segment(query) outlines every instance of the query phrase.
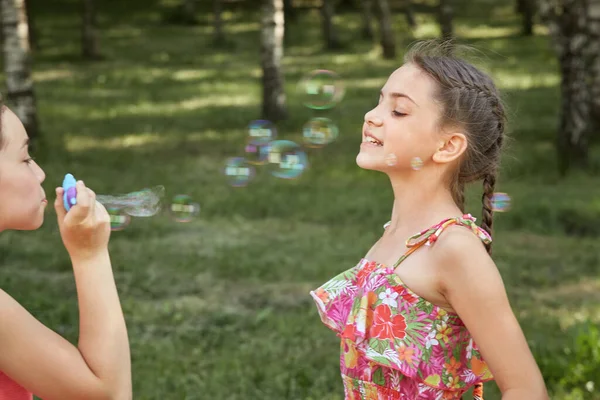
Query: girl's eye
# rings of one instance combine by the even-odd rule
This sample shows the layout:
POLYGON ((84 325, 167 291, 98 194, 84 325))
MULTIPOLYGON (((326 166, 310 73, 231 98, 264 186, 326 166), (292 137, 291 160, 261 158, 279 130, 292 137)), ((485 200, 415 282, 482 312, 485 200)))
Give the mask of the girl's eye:
POLYGON ((28 165, 32 163, 34 160, 34 158, 31 158, 31 157, 25 160, 25 161, 28 165))
POLYGON ((393 111, 392 113, 394 116, 399 117, 407 115, 407 114, 396 111, 393 111))

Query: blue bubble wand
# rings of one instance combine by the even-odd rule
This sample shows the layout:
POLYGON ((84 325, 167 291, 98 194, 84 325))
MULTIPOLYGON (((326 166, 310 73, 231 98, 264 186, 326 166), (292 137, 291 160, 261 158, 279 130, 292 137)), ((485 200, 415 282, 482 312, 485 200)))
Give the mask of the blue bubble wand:
MULTIPOLYGON (((164 196, 165 190, 164 186, 157 186, 151 189, 145 189, 127 194, 115 196, 109 195, 97 195, 96 200, 106 206, 121 209, 130 216, 139 217, 148 217, 156 215, 160 210, 162 206, 162 199, 164 196)), ((64 190, 63 199, 64 208, 68 212, 71 208, 77 204, 77 199, 76 180, 72 174, 66 174, 64 178, 62 186, 64 190)))

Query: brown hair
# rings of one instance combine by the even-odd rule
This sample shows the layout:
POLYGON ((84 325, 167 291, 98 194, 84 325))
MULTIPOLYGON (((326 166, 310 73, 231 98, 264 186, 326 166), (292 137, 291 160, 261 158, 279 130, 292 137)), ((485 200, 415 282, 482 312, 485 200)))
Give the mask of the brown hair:
MULTIPOLYGON (((467 149, 461 159, 459 168, 449 177, 451 191, 454 200, 464 214, 464 193, 465 183, 483 180, 482 213, 482 228, 492 235, 493 214, 492 201, 500 160, 501 151, 505 137, 506 114, 498 90, 490 77, 468 62, 454 55, 457 48, 452 42, 425 41, 414 44, 405 57, 405 62, 415 65, 430 76, 437 84, 435 99, 441 106, 440 128, 449 127, 460 127, 468 140, 467 149)), ((486 248, 491 255, 491 243, 486 248)))

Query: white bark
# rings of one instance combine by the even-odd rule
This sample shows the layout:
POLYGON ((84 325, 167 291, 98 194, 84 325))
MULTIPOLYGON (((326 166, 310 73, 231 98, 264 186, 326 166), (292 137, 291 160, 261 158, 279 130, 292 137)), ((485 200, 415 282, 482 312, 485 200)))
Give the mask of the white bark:
POLYGON ((24 0, 1 0, 1 4, 4 60, 4 71, 6 76, 7 96, 11 107, 15 113, 22 121, 29 135, 33 140, 37 135, 37 112, 31 72, 31 61, 28 20, 24 0))
POLYGON ((263 0, 261 39, 261 61, 263 72, 263 118, 273 120, 283 119, 287 116, 286 105, 286 99, 284 89, 284 82, 282 70, 283 47, 284 31, 284 21, 283 0, 263 0))
POLYGON ((560 123, 557 135, 557 150, 559 158, 559 169, 564 175, 573 163, 587 168, 588 160, 588 138, 592 124, 594 109, 600 102, 600 0, 541 0, 539 4, 540 15, 547 25, 551 34, 551 41, 560 62, 561 78, 561 110, 560 123))

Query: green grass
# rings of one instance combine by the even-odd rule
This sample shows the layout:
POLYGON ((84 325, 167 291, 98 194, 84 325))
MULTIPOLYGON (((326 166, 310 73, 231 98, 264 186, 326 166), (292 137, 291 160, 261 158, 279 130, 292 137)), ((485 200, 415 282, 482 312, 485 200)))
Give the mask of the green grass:
MULTIPOLYGON (((242 154, 246 124, 260 116, 260 79, 257 14, 230 9, 225 13, 228 44, 224 49, 211 47, 210 15, 200 11, 198 27, 180 27, 161 23, 166 8, 177 2, 115 1, 99 4, 103 61, 89 64, 79 59, 79 24, 77 2, 63 0, 60 6, 39 4, 34 11, 40 46, 35 55, 34 76, 43 138, 38 155, 48 177, 44 185, 49 194, 68 171, 83 179, 99 193, 123 193, 163 183, 169 196, 186 192, 202 205, 201 217, 188 224, 177 224, 166 215, 135 220, 127 230, 113 233, 110 248, 131 338, 135 399, 340 400, 344 396, 339 375, 337 338, 321 324, 307 292, 338 272, 354 265, 381 233, 381 225, 389 217, 392 195, 385 176, 360 170, 355 164, 363 115, 375 103, 379 89, 400 61, 382 61, 377 45, 359 40, 360 15, 350 12, 336 17, 346 49, 333 53, 322 52, 318 14, 307 10, 291 28, 284 61, 289 120, 278 124, 280 138, 299 140, 303 123, 314 115, 333 118, 340 127, 340 140, 324 149, 308 151, 311 167, 298 181, 271 179, 263 170, 251 185, 242 189, 229 187, 221 173, 224 158, 242 154), (332 69, 344 77, 347 93, 339 107, 327 112, 315 112, 301 106, 294 87, 303 74, 317 68, 332 69)), ((460 8, 456 23, 461 38, 480 49, 477 61, 495 76, 510 108, 512 145, 505 158, 498 190, 509 193, 514 201, 510 212, 497 215, 495 257, 515 311, 549 384, 553 399, 599 399, 600 381, 592 394, 583 385, 595 375, 572 371, 594 363, 585 345, 575 343, 576 327, 600 324, 600 250, 600 177, 575 172, 566 180, 557 176, 553 143, 558 116, 559 93, 556 60, 541 26, 536 37, 519 37, 519 21, 512 13, 513 4, 480 0, 488 14, 480 15, 474 6, 460 8)), ((51 211, 43 228, 35 233, 7 232, 0 235, 0 285, 43 322, 75 342, 77 335, 76 294, 68 257, 62 246, 51 211)), ((410 36, 402 15, 395 16, 400 49, 412 40, 438 34, 431 15, 420 12, 415 36, 410 36)), ((478 216, 480 187, 469 191, 469 211, 478 216)), ((496 386, 486 384, 486 399, 500 399, 496 386)), ((600 165, 600 148, 591 149, 595 173, 600 165)))

